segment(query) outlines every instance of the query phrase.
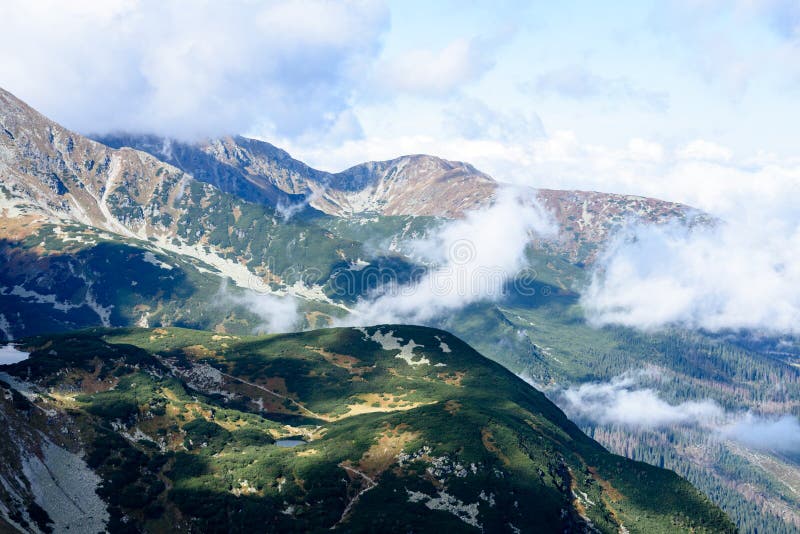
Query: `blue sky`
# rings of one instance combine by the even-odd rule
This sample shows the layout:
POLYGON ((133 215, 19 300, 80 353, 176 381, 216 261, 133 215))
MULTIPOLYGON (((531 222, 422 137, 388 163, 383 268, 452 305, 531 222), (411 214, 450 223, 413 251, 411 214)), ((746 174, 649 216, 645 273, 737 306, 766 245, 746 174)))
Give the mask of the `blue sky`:
MULTIPOLYGON (((475 57, 474 62, 485 62, 486 68, 439 99, 421 98, 395 110, 395 121, 403 124, 403 131, 411 131, 419 113, 406 113, 412 107, 433 114, 446 102, 466 97, 477 98, 493 109, 513 114, 537 113, 547 131, 572 130, 585 142, 622 144, 635 137, 674 144, 698 137, 726 144, 736 149, 794 151, 797 120, 800 116, 800 78, 798 28, 789 36, 779 31, 770 17, 790 17, 786 8, 745 3, 733 8, 734 2, 665 3, 639 2, 508 2, 493 6, 487 3, 463 2, 398 2, 391 4, 391 27, 386 35, 382 58, 398 57, 416 48, 440 50, 457 39, 485 40, 487 58, 475 57)), ((363 122, 372 123, 372 110, 365 106, 363 122)), ((395 100, 380 109, 390 115, 395 100)), ((432 130, 430 118, 420 122, 432 130)))
POLYGON ((243 133, 271 141, 314 165, 334 171, 361 161, 421 152, 470 161, 501 180, 546 187, 569 187, 651 195, 687 202, 709 210, 727 209, 764 187, 773 196, 800 181, 796 143, 800 112, 800 3, 783 0, 681 0, 613 2, 519 2, 355 0, 351 2, 299 1, 162 2, 153 0, 76 0, 72 2, 11 0, 0 4, 1 33, 0 84, 63 124, 84 133, 125 130, 188 138, 243 133), (714 193, 722 188, 739 198, 714 193))
POLYGON ((571 187, 650 195, 687 202, 711 210, 728 210, 752 197, 755 190, 798 192, 797 127, 800 122, 800 3, 776 1, 697 1, 663 2, 437 2, 396 2, 389 5, 390 19, 377 60, 379 71, 395 74, 357 88, 352 110, 362 128, 362 138, 321 147, 285 140, 294 153, 331 170, 366 159, 385 159, 404 152, 426 152, 473 162, 503 180, 553 187, 571 187), (467 52, 446 54, 465 42, 467 52))

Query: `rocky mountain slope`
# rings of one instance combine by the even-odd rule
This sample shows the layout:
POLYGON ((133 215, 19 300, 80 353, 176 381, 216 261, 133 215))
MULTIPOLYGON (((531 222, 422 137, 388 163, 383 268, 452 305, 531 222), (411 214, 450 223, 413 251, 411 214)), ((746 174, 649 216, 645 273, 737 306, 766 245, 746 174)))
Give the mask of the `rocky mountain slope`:
MULTIPOLYGON (((242 272, 265 270, 268 262, 263 258, 265 250, 283 232, 316 240, 331 241, 340 259, 347 259, 353 243, 336 242, 329 233, 314 227, 287 223, 271 208, 246 202, 238 197, 226 194, 143 152, 127 148, 113 149, 70 131, 47 119, 8 93, 0 90, 0 172, 3 178, 0 188, 0 214, 8 228, 19 236, 29 234, 42 224, 76 223, 125 238, 148 241, 165 250, 201 257, 212 263, 224 263, 232 259, 233 266, 247 264, 242 272), (243 232, 264 236, 267 242, 236 246, 243 232)), ((293 257, 293 250, 289 248, 276 255, 289 260, 286 265, 309 264, 293 257)))
MULTIPOLYGON (((320 172, 293 158, 286 152, 268 143, 239 136, 188 144, 152 136, 107 135, 96 138, 104 143, 116 147, 132 147, 149 153, 225 191, 240 195, 249 200, 281 203, 286 206, 300 199, 322 212, 339 217, 362 216, 369 215, 459 217, 469 210, 483 207, 490 204, 500 183, 467 163, 449 161, 426 155, 410 155, 387 161, 363 163, 338 173, 320 172), (276 191, 293 196, 291 201, 280 197, 276 191)), ((530 190, 552 212, 561 231, 556 243, 542 243, 552 249, 568 253, 574 261, 591 261, 599 248, 615 229, 632 219, 658 224, 676 220, 686 221, 695 217, 710 220, 690 207, 676 203, 634 196, 580 191, 552 190, 530 190)))
POLYGON ((247 201, 194 178, 144 152, 128 148, 114 149, 71 132, 42 116, 9 93, 0 90, 0 255, 5 266, 0 275, 0 334, 7 339, 39 332, 92 325, 166 324, 214 328, 227 321, 242 322, 248 332, 258 322, 239 305, 239 311, 208 311, 208 301, 226 302, 214 293, 226 278, 232 286, 279 296, 296 297, 316 311, 337 308, 323 290, 335 272, 354 264, 380 266, 383 259, 366 251, 361 243, 341 238, 303 218, 285 219, 284 214, 269 205, 247 201))
POLYGON ((242 194, 249 200, 258 201, 272 197, 276 203, 287 202, 288 197, 278 200, 275 191, 301 199, 320 211, 337 216, 360 214, 459 216, 465 211, 487 204, 493 196, 496 182, 467 163, 446 161, 432 156, 420 155, 404 156, 390 161, 365 163, 335 174, 316 170, 293 158, 286 152, 268 143, 239 136, 210 140, 193 145, 152 136, 108 135, 96 138, 109 146, 135 148, 152 154, 227 192, 242 194), (250 191, 243 191, 242 183, 249 184, 250 191))
POLYGON ((250 532, 255 531, 440 532, 444 529, 460 532, 733 532, 733 526, 721 511, 674 473, 614 456, 587 437, 539 392, 446 332, 418 327, 390 325, 359 329, 333 329, 264 337, 242 337, 175 329, 102 330, 28 339, 21 343, 30 359, 0 368, 0 419, 12 437, 0 443, 0 524, 30 532, 58 530, 130 532, 147 531, 250 532))

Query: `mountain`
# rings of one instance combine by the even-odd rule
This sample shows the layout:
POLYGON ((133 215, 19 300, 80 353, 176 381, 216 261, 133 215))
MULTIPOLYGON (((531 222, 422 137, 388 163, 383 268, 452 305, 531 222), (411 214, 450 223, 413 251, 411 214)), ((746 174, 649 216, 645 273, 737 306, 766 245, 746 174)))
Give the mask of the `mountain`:
MULTIPOLYGON (((293 158, 286 152, 268 143, 239 136, 216 139, 193 144, 180 142, 154 136, 106 135, 95 138, 112 147, 130 147, 147 152, 223 190, 260 203, 277 196, 276 190, 303 199, 313 208, 338 217, 367 216, 427 216, 451 218, 462 216, 466 211, 487 206, 491 202, 500 183, 467 163, 449 161, 426 155, 410 155, 387 161, 363 163, 338 173, 330 173, 314 169, 293 158)), ((530 189, 531 195, 536 197, 551 211, 560 229, 560 238, 554 243, 541 243, 554 250, 567 253, 575 261, 591 261, 613 231, 632 219, 658 224, 677 220, 707 222, 710 218, 694 209, 681 204, 637 196, 578 191, 530 189)))
POLYGON ((128 148, 114 149, 76 134, 51 121, 6 92, 0 91, 0 172, 3 178, 0 188, 0 254, 6 266, 0 274, 0 330, 5 338, 93 325, 170 324, 208 328, 241 328, 249 332, 260 320, 241 305, 230 305, 241 300, 215 295, 224 279, 231 280, 232 291, 242 288, 265 294, 301 298, 300 306, 312 313, 298 327, 315 325, 314 312, 326 316, 341 309, 324 293, 324 287, 337 272, 352 265, 380 267, 386 261, 396 270, 405 268, 402 260, 372 254, 360 243, 341 238, 302 217, 286 220, 285 214, 268 205, 247 201, 202 182, 144 152, 128 148), (222 306, 208 307, 210 301, 222 306))
POLYGON ((212 184, 222 191, 250 201, 276 206, 287 206, 303 202, 304 197, 297 185, 300 176, 311 176, 318 172, 293 159, 286 153, 269 144, 252 141, 242 137, 217 139, 195 145, 180 142, 152 135, 118 134, 94 137, 105 145, 118 148, 131 147, 154 156, 160 160, 171 164, 201 181, 212 184), (264 176, 272 177, 269 181, 264 176))
MULTIPOLYGON (((351 231, 334 223, 331 217, 319 211, 360 214, 335 218, 364 227, 363 216, 374 216, 373 210, 412 214, 383 216, 389 229, 405 216, 420 220, 420 232, 430 231, 434 216, 459 216, 466 209, 490 202, 497 183, 467 164, 450 162, 428 156, 409 156, 388 162, 364 164, 335 175, 312 169, 269 144, 237 136, 191 146, 151 136, 119 136, 108 143, 136 145, 144 150, 110 147, 60 127, 5 91, 0 91, 0 173, 0 227, 3 231, 0 253, 8 266, 0 276, 0 331, 5 338, 94 325, 171 324, 244 333, 260 325, 261 319, 238 300, 217 296, 222 278, 232 280, 231 290, 243 289, 300 299, 303 316, 296 328, 330 324, 334 317, 346 312, 333 289, 341 278, 360 273, 343 303, 354 301, 388 276, 402 283, 415 271, 410 261, 393 250, 374 250, 375 224, 368 225, 370 235, 348 239, 351 231), (209 300, 221 305, 208 308, 209 300)), ((587 206, 583 193, 544 192, 547 203, 563 209, 554 211, 568 232, 576 225, 581 230, 561 243, 541 243, 545 249, 589 257, 629 210, 655 218, 678 216, 682 208, 655 201, 646 202, 630 199, 602 212, 603 195, 587 206), (604 217, 592 217, 586 209, 597 210, 604 217)))
POLYGON ((335 174, 314 169, 293 158, 286 152, 268 143, 239 136, 222 138, 191 144, 151 136, 108 135, 95 137, 111 147, 132 147, 152 154, 227 192, 242 194, 241 184, 252 184, 253 194, 243 193, 248 200, 261 201, 268 197, 266 191, 276 191, 306 199, 311 206, 327 214, 338 216, 368 213, 391 215, 427 215, 451 217, 461 215, 464 211, 484 205, 492 198, 496 184, 493 179, 465 163, 451 162, 427 155, 404 156, 390 161, 365 163, 335 174))
MULTIPOLYGON (((7 93, 2 93, 0 124, 0 340, 95 326, 179 326, 216 331, 216 335, 247 335, 253 332, 318 328, 342 320, 353 324, 352 305, 383 284, 410 284, 429 268, 413 260, 406 247, 409 240, 433 235, 449 220, 439 215, 385 215, 371 211, 329 215, 333 202, 311 196, 309 188, 330 179, 267 143, 239 138, 215 140, 217 156, 198 149, 203 143, 183 146, 152 136, 145 150, 113 149, 58 126, 7 93), (186 152, 177 162, 158 151, 186 152), (109 173, 114 159, 125 172, 109 173), (195 161, 190 173, 183 165, 195 161)), ((711 498, 746 534, 795 532, 800 524, 800 457, 777 450, 749 448, 708 427, 689 422, 646 427, 583 417, 564 393, 588 387, 639 389, 676 408, 685 402, 717 403, 730 418, 747 413, 767 421, 796 412, 800 392, 800 339, 754 336, 749 332, 696 332, 678 328, 646 333, 623 327, 594 328, 587 320, 579 299, 581 289, 594 272, 592 262, 606 239, 631 216, 657 223, 677 219, 709 221, 686 207, 657 200, 600 193, 547 190, 536 192, 562 226, 559 242, 534 241, 526 252, 526 274, 535 273, 534 280, 523 280, 524 292, 513 279, 502 295, 462 307, 430 320, 427 324, 453 333, 493 360, 528 379, 575 418, 583 430, 615 453, 675 470, 711 498)), ((381 180, 389 187, 398 173, 382 178, 369 169, 393 167, 391 163, 364 165, 347 195, 364 197, 363 206, 373 203, 372 181, 381 180)), ((406 157, 402 172, 406 177, 423 158, 406 157)), ((447 198, 431 192, 429 206, 447 208, 447 198)), ((448 163, 459 173, 473 173, 467 165, 448 163)), ((430 166, 446 173, 446 165, 430 157, 430 166)), ((415 179, 424 185, 428 179, 421 171, 415 179)), ((419 206, 402 206, 398 208, 413 213, 419 206)))
MULTIPOLYGON (((0 169, 3 173, 2 194, 3 219, 18 221, 16 231, 22 235, 28 235, 42 224, 79 224, 124 238, 150 242, 162 249, 201 258, 222 265, 235 257, 234 268, 245 263, 244 272, 268 268, 258 242, 238 247, 237 235, 246 232, 262 235, 269 243, 281 237, 275 235, 290 229, 294 237, 304 233, 312 238, 330 241, 340 259, 358 259, 347 255, 352 244, 335 242, 328 233, 314 227, 284 221, 282 215, 270 207, 248 203, 236 196, 226 194, 143 152, 127 148, 113 149, 67 130, 44 117, 8 93, 0 91, 0 124, 5 135, 0 136, 0 169)), ((292 265, 309 264, 309 259, 299 260, 289 248, 280 254, 292 265)))
POLYGON ((20 346, 31 355, 19 363, 0 367, 0 420, 11 438, 0 442, 0 524, 26 531, 149 531, 248 532, 257 531, 439 532, 443 529, 461 532, 734 532, 733 524, 709 500, 674 473, 612 455, 580 431, 541 393, 446 332, 420 327, 385 325, 362 329, 332 329, 263 337, 233 336, 170 328, 89 331, 25 339, 20 346))

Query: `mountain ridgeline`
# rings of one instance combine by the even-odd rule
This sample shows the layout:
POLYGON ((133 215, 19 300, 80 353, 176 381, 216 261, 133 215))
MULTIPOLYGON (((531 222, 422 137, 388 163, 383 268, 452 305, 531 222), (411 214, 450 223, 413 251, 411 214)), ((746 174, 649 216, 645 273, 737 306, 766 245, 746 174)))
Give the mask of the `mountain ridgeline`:
MULTIPOLYGON (((255 202, 271 202, 286 206, 303 198, 303 204, 330 215, 340 217, 365 216, 461 217, 467 211, 486 207, 491 203, 500 184, 468 163, 449 161, 429 155, 409 155, 387 161, 363 163, 337 173, 320 171, 292 158, 288 153, 266 142, 242 137, 227 137, 191 144, 149 135, 118 135, 95 136, 98 141, 116 148, 131 147, 148 153, 222 190, 255 202)), ((598 249, 617 227, 632 219, 642 220, 656 224, 672 221, 710 222, 711 218, 685 205, 629 195, 543 189, 529 192, 551 211, 561 230, 559 239, 546 244, 550 250, 568 253, 574 261, 594 260, 598 249)))

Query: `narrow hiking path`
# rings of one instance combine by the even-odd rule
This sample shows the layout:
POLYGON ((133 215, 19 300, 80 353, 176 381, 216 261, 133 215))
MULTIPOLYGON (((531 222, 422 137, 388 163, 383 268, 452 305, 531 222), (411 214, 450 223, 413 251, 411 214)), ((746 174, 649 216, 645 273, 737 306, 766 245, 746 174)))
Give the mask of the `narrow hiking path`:
POLYGON ((378 485, 375 481, 363 472, 349 466, 342 464, 338 465, 350 473, 361 477, 369 485, 360 491, 350 500, 337 523, 331 527, 331 531, 335 528, 344 521, 361 496, 378 485))

